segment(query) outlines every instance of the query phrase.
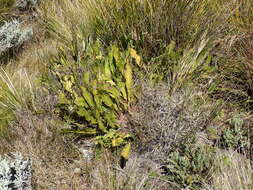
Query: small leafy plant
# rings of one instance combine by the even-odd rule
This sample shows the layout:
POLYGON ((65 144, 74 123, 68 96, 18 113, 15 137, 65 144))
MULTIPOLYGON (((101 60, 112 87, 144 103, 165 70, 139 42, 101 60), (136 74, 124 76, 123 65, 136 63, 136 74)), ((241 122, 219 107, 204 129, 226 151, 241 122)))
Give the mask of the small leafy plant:
POLYGON ((231 148, 241 150, 249 147, 250 144, 249 139, 247 135, 247 130, 243 129, 244 121, 240 116, 236 116, 229 120, 229 127, 228 127, 224 130, 222 135, 221 142, 222 146, 226 148, 231 148))
POLYGON ((169 180, 174 183, 177 183, 180 187, 184 188, 195 189, 201 186, 204 182, 208 182, 212 175, 213 169, 213 156, 215 152, 213 148, 203 145, 196 144, 192 143, 188 143, 179 148, 181 149, 170 153, 168 163, 166 167, 169 180))

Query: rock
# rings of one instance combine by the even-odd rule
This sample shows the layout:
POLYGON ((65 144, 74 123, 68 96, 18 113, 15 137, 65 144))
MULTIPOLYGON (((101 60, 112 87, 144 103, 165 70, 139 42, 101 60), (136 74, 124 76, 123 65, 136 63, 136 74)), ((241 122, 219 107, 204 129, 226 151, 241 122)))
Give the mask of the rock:
POLYGON ((79 175, 81 174, 81 168, 75 168, 74 170, 74 174, 79 175))
POLYGON ((94 149, 96 145, 92 140, 80 140, 78 143, 78 148, 80 152, 81 152, 83 157, 85 161, 90 161, 94 158, 95 154, 94 153, 94 149))
POLYGON ((80 152, 81 152, 83 157, 85 161, 91 161, 94 157, 94 153, 92 149, 79 148, 80 152))

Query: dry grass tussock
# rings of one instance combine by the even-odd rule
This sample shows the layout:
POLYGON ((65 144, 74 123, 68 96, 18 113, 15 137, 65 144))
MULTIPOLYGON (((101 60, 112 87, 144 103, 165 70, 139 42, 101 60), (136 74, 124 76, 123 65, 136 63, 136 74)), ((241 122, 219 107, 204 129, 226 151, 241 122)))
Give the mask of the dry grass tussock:
POLYGON ((20 77, 18 75, 18 71, 22 69, 24 70, 28 73, 30 81, 34 81, 45 71, 45 67, 48 61, 52 55, 56 54, 56 51, 55 44, 49 41, 45 41, 43 42, 33 43, 26 46, 26 48, 16 59, 10 60, 10 61, 7 65, 3 65, 4 68, 7 73, 11 76, 13 81, 20 81, 16 78, 20 77))
POLYGON ((253 187, 253 178, 252 173, 253 175, 253 170, 250 164, 250 160, 249 160, 243 155, 238 153, 231 150, 227 151, 226 151, 221 150, 217 152, 215 160, 219 167, 218 171, 213 176, 212 183, 213 184, 208 187, 205 189, 212 190, 251 190, 253 187))
POLYGON ((114 163, 107 159, 102 160, 91 172, 90 185, 90 189, 95 190, 125 190, 171 190, 175 188, 167 182, 163 181, 156 176, 151 174, 159 173, 161 172, 158 165, 151 161, 146 159, 135 156, 131 156, 127 163, 125 168, 122 169, 114 163))
POLYGON ((76 189, 85 189, 85 177, 77 177, 75 173, 75 168, 85 168, 85 163, 73 162, 80 159, 79 154, 75 148, 71 144, 52 129, 52 127, 49 122, 43 119, 35 118, 28 118, 24 119, 29 114, 24 113, 22 121, 21 119, 18 125, 12 127, 13 131, 8 134, 16 137, 9 139, 9 144, 5 141, 1 143, 3 144, 8 151, 21 153, 25 158, 29 158, 32 162, 33 172, 33 182, 35 189, 61 189, 65 190, 76 189), (22 128, 21 125, 25 125, 22 128))
POLYGON ((19 122, 12 125, 7 136, 3 139, 0 140, 1 144, 1 151, 8 152, 18 152, 23 155, 23 157, 31 160, 33 169, 33 184, 35 189, 78 190, 151 190, 165 190, 173 189, 170 184, 163 182, 156 177, 155 176, 151 177, 151 173, 159 173, 159 167, 152 162, 152 161, 132 156, 127 163, 126 167, 122 170, 115 162, 112 155, 109 153, 104 153, 102 157, 96 160, 89 162, 82 160, 82 156, 80 153, 66 137, 59 135, 56 131, 55 126, 52 125, 50 118, 41 116, 35 116, 26 112, 19 114, 19 122))

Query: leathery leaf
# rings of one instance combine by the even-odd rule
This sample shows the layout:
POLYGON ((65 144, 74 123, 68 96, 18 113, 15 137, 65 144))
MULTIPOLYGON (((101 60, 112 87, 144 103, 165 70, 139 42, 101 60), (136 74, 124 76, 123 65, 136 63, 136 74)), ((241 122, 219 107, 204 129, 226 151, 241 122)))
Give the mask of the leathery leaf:
POLYGON ((131 143, 129 143, 125 145, 121 153, 121 155, 126 161, 129 157, 131 152, 131 143))
POLYGON ((113 107, 114 103, 110 96, 109 95, 104 93, 105 94, 103 94, 100 96, 102 100, 105 105, 111 108, 113 107))
POLYGON ((78 115, 85 118, 85 120, 91 123, 92 124, 97 124, 97 121, 95 117, 93 117, 91 112, 83 108, 80 108, 77 112, 78 115))
POLYGON ((60 93, 58 96, 58 100, 59 104, 69 104, 70 102, 67 98, 65 94, 64 93, 60 93))
POLYGON ((82 94, 83 96, 90 107, 95 107, 95 103, 94 103, 92 95, 87 89, 88 88, 82 87, 81 86, 82 94))
POLYGON ((63 129, 62 128, 61 133, 65 134, 68 133, 80 134, 85 135, 93 135, 97 134, 97 133, 96 129, 92 128, 85 128, 81 130, 67 129, 63 129))
POLYGON ((137 54, 136 50, 135 50, 131 48, 129 49, 131 57, 135 59, 136 64, 140 67, 142 67, 141 61, 141 57, 137 54))
POLYGON ((80 97, 76 97, 76 98, 74 102, 78 107, 83 107, 88 108, 88 105, 84 99, 85 98, 80 97))
POLYGON ((125 70, 124 74, 125 78, 126 82, 125 80, 127 92, 128 101, 131 101, 131 96, 132 96, 131 92, 133 84, 132 70, 132 66, 131 66, 130 62, 127 62, 125 66, 125 70))

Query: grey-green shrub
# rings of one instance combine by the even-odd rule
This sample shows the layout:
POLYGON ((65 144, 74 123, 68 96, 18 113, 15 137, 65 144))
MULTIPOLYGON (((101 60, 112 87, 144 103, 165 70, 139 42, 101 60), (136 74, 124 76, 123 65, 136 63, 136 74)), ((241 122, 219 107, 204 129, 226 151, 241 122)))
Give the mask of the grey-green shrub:
POLYGON ((31 164, 29 160, 24 160, 21 155, 15 154, 14 155, 14 159, 9 159, 1 158, 0 156, 0 189, 3 190, 11 190, 15 189, 22 190, 31 190, 31 164))
POLYGON ((30 38, 33 32, 32 28, 28 28, 22 29, 21 24, 18 20, 12 20, 14 21, 7 22, 2 26, 0 28, 0 54, 10 49, 11 48, 23 45, 21 44, 30 38))
POLYGON ((16 2, 16 6, 14 6, 20 9, 26 9, 30 7, 34 7, 38 2, 40 0, 17 0, 16 2))

